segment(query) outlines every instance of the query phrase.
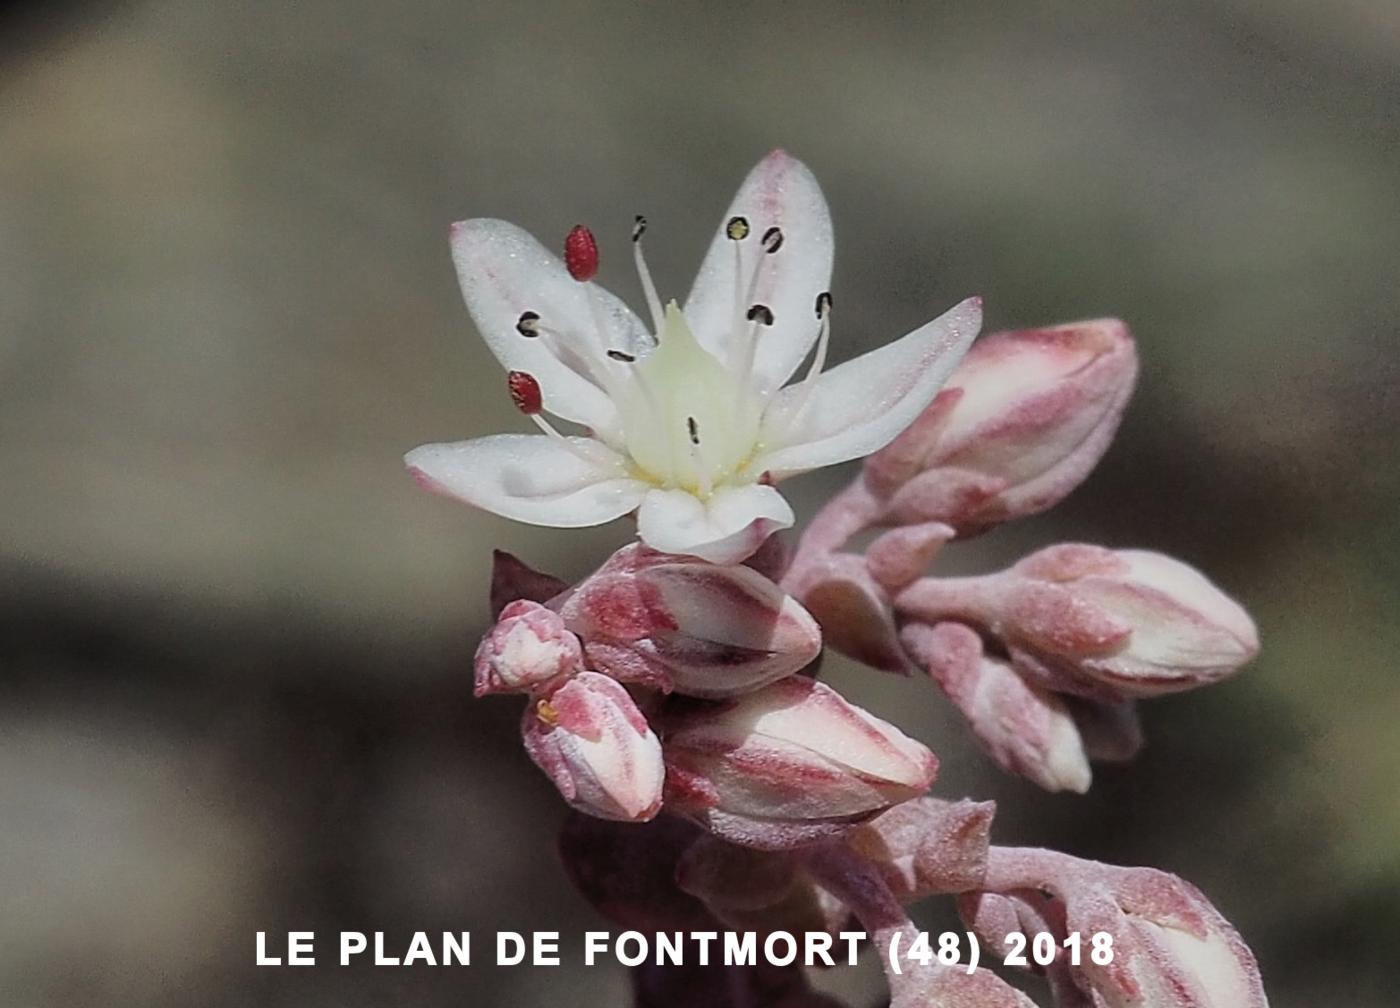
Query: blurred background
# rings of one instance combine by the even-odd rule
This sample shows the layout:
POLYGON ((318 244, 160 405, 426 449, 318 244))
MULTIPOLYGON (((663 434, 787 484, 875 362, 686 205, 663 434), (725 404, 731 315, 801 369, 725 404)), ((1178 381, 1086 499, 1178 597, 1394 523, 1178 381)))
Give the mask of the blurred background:
MULTIPOLYGON (((446 247, 447 223, 470 215, 507 217, 551 242, 586 221, 603 241, 605 283, 640 305, 625 249, 633 213, 648 214, 651 263, 664 293, 682 296, 733 187, 765 150, 784 145, 814 168, 837 223, 837 358, 886 342, 973 292, 986 296, 990 329, 1117 314, 1138 334, 1144 370, 1121 436, 1095 475, 1057 511, 950 550, 949 570, 983 570, 1060 538, 1164 549, 1198 565, 1249 606, 1262 627, 1263 656, 1232 682, 1145 707, 1149 747, 1132 768, 1100 771, 1090 797, 1046 796, 991 769, 931 687, 833 662, 838 687, 932 745, 945 761, 937 794, 998 799, 997 839, 1178 871, 1203 887, 1257 950, 1274 1007, 1392 1005, 1400 983, 1400 676, 1400 476, 1396 330, 1400 227, 1400 8, 1388 0, 943 4, 703 4, 103 0, 0 8, 0 1003, 7 1005, 501 1005, 625 1003, 622 969, 254 969, 255 930, 561 930, 568 948, 602 922, 567 885, 553 851, 565 808, 516 744, 517 702, 470 699, 468 660, 484 621, 489 550, 499 546, 572 579, 629 535, 623 524, 582 533, 525 528, 418 492, 399 462, 413 445, 523 427, 461 304, 446 247)), ((863 1006, 879 996, 878 970, 863 967, 821 980, 863 1006)), ((789 485, 801 516, 852 474, 850 467, 789 485)))

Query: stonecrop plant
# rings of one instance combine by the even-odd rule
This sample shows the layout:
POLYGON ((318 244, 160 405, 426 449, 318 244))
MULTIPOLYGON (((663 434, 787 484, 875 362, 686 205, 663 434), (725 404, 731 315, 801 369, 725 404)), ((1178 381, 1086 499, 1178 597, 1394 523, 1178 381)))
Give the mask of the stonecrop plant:
MULTIPOLYGON (((905 908, 944 895, 998 964, 1013 944, 1045 937, 1029 960, 1056 1008, 1263 1008, 1267 1003, 1254 958, 1233 928, 1195 887, 1161 870, 1104 865, 1058 852, 991 844, 993 803, 929 797, 939 761, 926 745, 848 701, 817 675, 826 646, 883 672, 930 677, 966 720, 972 736, 995 764, 1050 791, 1088 791, 1095 761, 1129 761, 1143 744, 1138 701, 1213 683, 1239 670, 1259 649, 1251 617, 1196 569, 1157 552, 1053 544, 994 574, 942 578, 928 573, 943 545, 1054 506, 1083 480, 1110 444, 1137 375, 1135 345, 1125 324, 1106 319, 978 336, 982 302, 973 297, 886 346, 831 368, 833 230, 821 190, 804 164, 777 150, 753 168, 724 216, 685 305, 659 297, 642 251, 646 220, 636 217, 631 245, 651 324, 595 283, 599 246, 586 227, 568 232, 561 260, 520 229, 496 219, 454 224, 451 247, 469 314, 507 373, 508 394, 540 431, 418 447, 405 460, 424 487, 520 522, 579 528, 635 514, 637 536, 574 586, 498 551, 489 589, 494 620, 475 656, 475 693, 524 695, 523 746, 575 811, 560 840, 566 868, 585 897, 615 922, 641 931, 712 929, 838 933, 857 921, 878 947, 919 938, 905 908), (795 515, 774 484, 793 475, 861 457, 862 472, 819 510, 790 548, 782 536, 795 515), (1108 956, 1077 948, 1079 937, 1106 936, 1108 956)), ((796 967, 641 968, 633 972, 638 1005, 834 1006, 796 967)), ((993 970, 926 955, 887 973, 894 1008, 1034 1006, 993 970)))

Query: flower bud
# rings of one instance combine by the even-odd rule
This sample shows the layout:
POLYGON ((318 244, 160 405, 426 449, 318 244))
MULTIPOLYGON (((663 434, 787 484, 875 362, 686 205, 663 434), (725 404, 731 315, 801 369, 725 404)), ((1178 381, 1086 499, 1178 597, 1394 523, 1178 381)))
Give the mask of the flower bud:
POLYGON ((1091 994, 1093 1005, 1109 1008, 1268 1008, 1255 959, 1236 931, 1195 887, 1168 873, 1152 869, 1115 867, 1044 851, 994 848, 989 861, 988 889, 1018 896, 1013 903, 1036 928, 1050 920, 1057 931, 1091 936, 1101 932, 1112 936, 1113 961, 1104 964, 1091 955, 1078 962, 1064 962, 1079 989, 1091 994), (1032 907, 1028 893, 1035 889, 1049 894, 1042 906, 1032 907))
POLYGON ((600 818, 627 821, 650 820, 660 810, 664 769, 660 743, 626 690, 613 679, 595 672, 583 671, 526 711, 521 725, 525 748, 536 764, 549 776, 571 807, 600 818))
POLYGON ((952 622, 932 627, 914 623, 903 630, 901 638, 961 712, 984 749, 1004 770, 1025 777, 1050 792, 1065 790, 1086 793, 1093 779, 1082 740, 1071 712, 1059 696, 1027 682, 1005 662, 984 654, 979 635, 969 628, 952 622))
POLYGON ((1065 545, 1040 551, 1017 564, 1000 607, 1003 635, 1017 668, 1082 695, 1107 701, 1162 695, 1208 684, 1229 676, 1254 657, 1258 650, 1257 630, 1246 612, 1195 569, 1162 554, 1138 550, 1111 551, 1089 546, 1065 545))
POLYGON ((621 679, 639 681, 695 697, 722 698, 749 691, 794 673, 813 661, 821 651, 821 630, 808 612, 774 583, 750 567, 718 565, 692 558, 677 558, 633 544, 621 550, 565 600, 561 612, 568 626, 583 638, 589 663, 621 679))
POLYGON ((582 669, 582 651, 578 640, 565 626, 562 617, 539 604, 521 599, 510 603, 503 608, 497 622, 485 635, 475 655, 475 695, 479 697, 491 693, 536 691, 575 673, 582 669))
POLYGON ((844 842, 867 860, 875 864, 894 896, 902 903, 909 904, 935 894, 959 893, 981 887, 985 874, 990 827, 995 810, 994 802, 946 801, 924 796, 897 805, 847 834, 844 842))
POLYGON ((1041 512, 1062 499, 1084 479, 1110 443, 1136 378, 1137 360, 1131 335, 1120 320, 1104 319, 1037 329, 1000 332, 983 338, 971 348, 936 399, 913 425, 866 463, 865 478, 872 491, 887 500, 890 519, 906 524, 927 521, 945 521, 966 534, 1005 520, 1041 512))
POLYGON ((826 645, 855 660, 880 670, 907 675, 913 670, 900 644, 888 593, 873 577, 866 559, 851 553, 832 553, 804 566, 788 584, 819 623, 826 645))
MULTIPOLYGON (((930 624, 950 620, 975 624, 1002 642, 1018 673, 1040 688, 1110 704, 1186 690, 1223 679, 1254 657, 1258 649, 1257 631, 1246 612, 1193 568, 1160 554, 1135 550, 1114 551, 1090 545, 1070 544, 1051 547, 1027 557, 1008 571, 979 578, 922 578, 895 596, 894 605, 902 617, 930 624)), ((1125 711, 1123 723, 1112 729, 1119 739, 1095 738, 1113 748, 1131 752, 1134 723, 1125 711)))
POLYGON ((830 687, 803 677, 790 677, 726 702, 672 713, 666 727, 667 800, 674 810, 691 816, 716 835, 735 843, 766 849, 785 849, 835 836, 891 806, 925 792, 935 776, 937 761, 929 749, 845 700, 830 687))

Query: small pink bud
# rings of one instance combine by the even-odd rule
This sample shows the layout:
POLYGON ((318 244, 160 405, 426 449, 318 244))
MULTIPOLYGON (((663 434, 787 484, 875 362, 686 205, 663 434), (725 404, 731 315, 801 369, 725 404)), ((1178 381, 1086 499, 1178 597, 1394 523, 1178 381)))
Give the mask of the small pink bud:
POLYGON ((1047 509, 1076 487, 1098 461, 1113 436, 1135 380, 1137 363, 1132 337, 1120 320, 1104 319, 1037 329, 999 332, 976 342, 927 411, 902 435, 867 461, 864 478, 873 491, 888 501, 889 515, 904 524, 942 520, 966 532, 1047 509))
POLYGON ((590 662, 620 678, 642 681, 691 696, 722 698, 753 690, 798 671, 814 660, 821 651, 821 629, 808 612, 774 583, 750 567, 717 565, 696 559, 672 557, 635 544, 621 549, 564 602, 561 612, 568 626, 583 638, 590 662))
POLYGON ((573 279, 580 282, 590 281, 595 277, 598 270, 599 259, 597 243, 591 231, 582 225, 575 225, 566 236, 564 247, 566 268, 573 279))
POLYGON ((1017 667, 1067 691, 1106 701, 1168 694, 1215 682, 1230 675, 1254 657, 1258 650, 1257 630, 1246 612, 1196 570, 1163 554, 1137 550, 1109 551, 1085 545, 1055 546, 1028 557, 1013 568, 998 606, 997 633, 1004 637, 1017 667))
POLYGON ((866 559, 851 553, 832 553, 806 565, 787 580, 792 592, 799 597, 820 625, 826 644, 844 655, 877 669, 907 676, 913 670, 901 647, 888 593, 876 580, 866 559))
POLYGON ((826 685, 803 677, 790 677, 729 701, 674 713, 666 725, 667 805, 693 818, 724 840, 765 849, 786 849, 835 836, 891 806, 925 792, 934 778, 938 761, 927 748, 847 701, 826 685))
POLYGON ((902 639, 965 717, 982 747, 1001 768, 1029 779, 1047 791, 1087 792, 1093 776, 1078 729, 1066 703, 1057 695, 1029 684, 1005 662, 985 654, 978 633, 963 625, 944 622, 934 627, 914 623, 904 629, 902 639))
POLYGON ((624 687, 605 675, 584 670, 545 698, 540 698, 526 711, 522 723, 522 736, 528 754, 552 780, 570 806, 595 817, 624 821, 650 820, 660 809, 664 771, 660 743, 624 687))
POLYGON ((924 796, 897 805, 849 833, 844 841, 859 854, 876 865, 894 896, 906 905, 931 895, 958 893, 981 887, 985 874, 990 828, 995 809, 995 803, 966 801, 950 802, 924 796))
POLYGON ((578 640, 565 626, 562 617, 537 603, 521 599, 510 603, 502 610, 497 622, 487 633, 478 648, 475 658, 475 695, 508 692, 529 692, 539 690, 582 669, 582 651, 578 640))

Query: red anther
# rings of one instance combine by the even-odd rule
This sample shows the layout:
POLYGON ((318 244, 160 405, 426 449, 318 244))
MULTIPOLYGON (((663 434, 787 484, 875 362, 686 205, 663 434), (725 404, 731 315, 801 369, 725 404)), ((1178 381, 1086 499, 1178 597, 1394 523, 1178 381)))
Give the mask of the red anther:
POLYGON ((509 371, 508 376, 508 387, 514 405, 525 415, 534 415, 543 411, 542 394, 538 381, 529 373, 521 371, 509 371))
POLYGON ((565 262, 569 273, 576 281, 585 282, 593 279, 596 275, 599 263, 597 244, 592 232, 583 225, 576 225, 567 235, 564 246, 565 262))

